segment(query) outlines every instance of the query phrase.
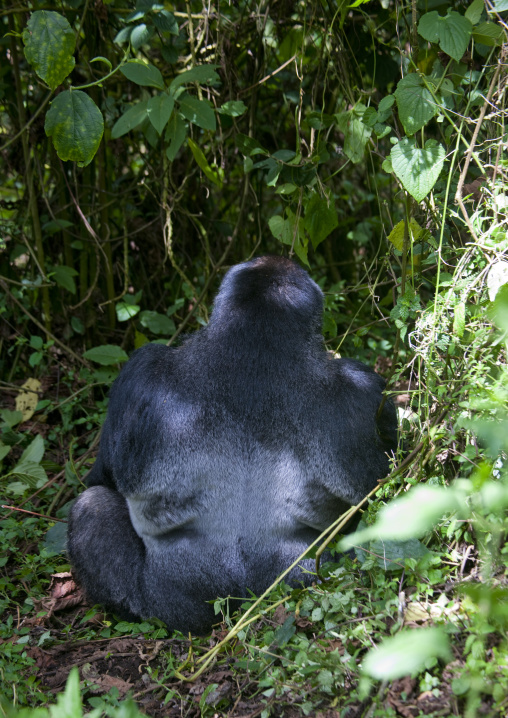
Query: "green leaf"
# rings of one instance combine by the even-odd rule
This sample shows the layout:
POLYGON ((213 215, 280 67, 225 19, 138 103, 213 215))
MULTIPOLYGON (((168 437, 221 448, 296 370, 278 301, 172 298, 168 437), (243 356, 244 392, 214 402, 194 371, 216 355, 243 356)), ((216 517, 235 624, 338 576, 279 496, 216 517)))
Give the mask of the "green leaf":
POLYGON ((187 135, 187 129, 185 123, 177 111, 173 113, 168 124, 165 136, 165 139, 169 144, 166 150, 166 155, 171 162, 175 159, 177 153, 181 147, 187 135))
POLYGON ((234 117, 238 117, 244 114, 248 109, 246 105, 241 101, 228 101, 219 108, 219 112, 222 114, 234 117))
POLYGON ((387 504, 379 511, 378 518, 375 524, 367 528, 348 535, 339 542, 340 550, 347 550, 353 546, 372 540, 384 539, 405 540, 421 537, 429 530, 448 512, 461 509, 465 504, 465 497, 460 490, 453 488, 445 488, 420 485, 409 491, 406 495, 387 504))
POLYGON ((383 114, 388 112, 391 109, 395 102, 395 98, 394 95, 387 95, 380 100, 378 107, 378 112, 383 114))
POLYGON ((503 332, 508 332, 508 285, 506 284, 498 288, 495 299, 491 306, 489 307, 488 314, 503 332))
POLYGON ((61 160, 74 161, 81 167, 88 165, 92 160, 99 146, 104 130, 104 122, 102 114, 91 98, 84 92, 76 90, 62 92, 54 99, 45 119, 45 133, 51 137, 56 151, 61 160))
POLYGON ((214 131, 216 128, 216 120, 214 111, 208 101, 204 100, 200 100, 186 93, 178 98, 179 108, 184 117, 194 124, 206 130, 210 130, 214 131))
POLYGON ((359 163, 363 158, 366 145, 372 133, 372 129, 364 124, 360 118, 356 115, 354 110, 343 113, 340 113, 335 115, 337 125, 344 135, 344 151, 347 157, 354 163, 359 163))
POLYGON ((44 539, 44 546, 47 551, 58 553, 65 553, 67 542, 67 524, 60 522, 58 522, 46 532, 44 539))
POLYGON ((75 62, 73 55, 75 48, 75 34, 69 23, 63 16, 56 12, 42 10, 32 13, 22 36, 25 47, 25 56, 27 60, 33 67, 38 76, 52 89, 58 87, 74 68, 75 62))
POLYGON ((432 140, 428 141, 423 149, 415 147, 413 142, 405 137, 393 147, 390 155, 393 171, 404 187, 414 198, 418 202, 422 201, 432 189, 439 176, 443 166, 445 157, 445 149, 439 144, 432 140))
POLYGON ((392 680, 414 674, 424 669, 428 660, 434 658, 451 659, 451 653, 447 636, 442 628, 427 628, 423 629, 405 630, 392 637, 386 639, 375 648, 370 650, 362 662, 362 668, 365 673, 373 678, 380 680, 392 680))
POLYGON ((73 316, 71 319, 71 326, 74 331, 79 334, 83 335, 85 332, 85 327, 83 323, 79 317, 73 316))
POLYGON ((164 9, 162 10, 152 12, 152 19, 155 26, 160 32, 166 32, 178 36, 179 32, 179 27, 174 15, 170 12, 164 9))
POLYGON ((3 422, 11 429, 22 421, 23 417, 23 413, 20 411, 14 411, 6 409, 0 410, 0 415, 3 422))
POLYGON ((44 441, 41 435, 37 435, 23 452, 21 456, 20 463, 27 462, 40 463, 43 457, 45 449, 44 445, 44 441))
POLYGON ((383 161, 382 166, 383 171, 384 171, 389 174, 393 172, 392 162, 391 161, 390 156, 383 161))
POLYGON ((147 110, 148 116, 151 123, 159 135, 161 135, 170 118, 174 105, 174 98, 164 93, 148 99, 147 110))
POLYGON ((29 365, 32 367, 38 366, 44 356, 42 352, 35 352, 30 355, 29 360, 29 365))
POLYGON ((272 158, 286 163, 290 162, 293 160, 297 161, 299 160, 294 158, 296 158, 296 153, 292 150, 282 149, 277 151, 272 154, 272 158))
POLYGON ((459 62, 464 54, 471 38, 473 28, 471 21, 467 18, 454 11, 449 12, 446 16, 440 16, 437 11, 432 11, 422 16, 418 25, 418 32, 424 39, 434 43, 439 42, 440 49, 458 62, 459 62))
POLYGON ((295 619, 295 614, 288 616, 284 622, 284 624, 275 631, 273 639, 273 643, 279 647, 285 646, 291 639, 296 632, 295 619))
POLYGON ((425 87, 422 79, 418 74, 410 73, 400 80, 394 93, 397 101, 399 116, 405 131, 408 135, 412 135, 424 126, 437 113, 438 108, 431 94, 425 87))
POLYGON ((314 249, 338 226, 338 221, 336 209, 332 202, 328 203, 326 199, 320 198, 318 194, 314 193, 306 205, 305 212, 304 226, 309 235, 314 249))
POLYGON ((57 696, 57 705, 51 708, 51 718, 82 718, 83 713, 78 669, 73 667, 70 672, 66 684, 65 691, 57 696))
POLYGON ((285 219, 277 214, 269 219, 269 227, 274 237, 286 245, 293 246, 295 252, 302 262, 308 265, 307 250, 307 244, 305 240, 303 219, 300 217, 297 224, 295 214, 288 208, 286 210, 287 218, 285 219))
POLYGON ((385 571, 403 570, 405 559, 410 558, 419 559, 431 553, 427 547, 417 539, 411 539, 404 541, 380 540, 370 541, 366 551, 360 547, 355 547, 355 553, 361 565, 367 560, 374 558, 377 565, 385 571))
POLYGON ((238 133, 235 137, 235 142, 239 149, 244 155, 249 157, 258 154, 262 154, 267 155, 268 151, 255 139, 241 133, 238 133))
POLYGON ((474 0, 470 6, 466 9, 465 16, 474 26, 478 23, 485 8, 485 4, 484 0, 474 0))
POLYGON ((126 321, 135 316, 139 313, 140 309, 140 305, 126 303, 125 301, 121 301, 117 303, 115 308, 118 321, 121 322, 126 321))
POLYGON ((491 265, 487 278, 487 283, 489 298, 492 303, 495 299, 497 294, 501 287, 508 283, 508 262, 500 260, 491 265))
POLYGON ((473 37, 476 42, 492 47, 502 45, 504 38, 504 31, 502 27, 492 22, 484 22, 477 26, 473 31, 473 37))
POLYGON ((78 272, 73 268, 63 265, 58 265, 52 268, 52 277, 59 286, 74 294, 76 293, 76 285, 73 277, 78 275, 78 272))
POLYGON ((220 78, 214 69, 219 66, 210 64, 197 66, 182 73, 172 80, 170 87, 171 93, 174 93, 177 88, 184 84, 195 82, 202 84, 216 84, 220 82, 220 78))
POLYGON ((146 311, 146 310, 140 313, 140 321, 143 326, 156 334, 171 335, 175 330, 175 325, 173 321, 165 315, 152 311, 146 311))
POLYGON ((112 129, 111 135, 112 139, 116 139, 130 131, 142 123, 146 119, 147 115, 148 101, 144 100, 129 108, 116 122, 112 129))
POLYGON ((143 45, 148 44, 155 33, 155 28, 152 26, 148 26, 143 22, 132 29, 132 31, 130 34, 130 41, 133 48, 136 52, 143 45))
POLYGON ((461 302, 454 306, 453 333, 460 338, 462 338, 464 334, 465 326, 465 303, 461 302))
POLYGON ((493 6, 491 11, 489 8, 489 12, 498 13, 506 12, 508 9, 508 0, 495 0, 492 4, 493 6))
MULTIPOLYGON (((403 250, 404 241, 405 225, 406 225, 405 220, 402 220, 394 227, 388 237, 388 241, 399 251, 403 250)), ((414 218, 411 218, 409 225, 409 247, 413 243, 419 241, 421 234, 426 231, 418 224, 414 218)))
POLYGON ((147 336, 141 332, 139 332, 136 328, 135 332, 134 345, 136 349, 139 348, 145 344, 149 342, 149 340, 147 336))
POLYGON ((188 140, 188 144, 198 165, 208 179, 218 186, 222 188, 222 180, 218 170, 213 170, 208 163, 204 154, 198 145, 190 138, 188 140))
POLYGON ((90 349, 83 354, 83 358, 93 361, 102 365, 110 365, 124 362, 128 360, 128 356, 124 350, 120 347, 115 345, 103 345, 90 349))
POLYGON ((10 451, 11 447, 7 445, 4 445, 0 440, 0 463, 7 456, 10 451))
POLYGON ((42 228, 45 234, 50 235, 54 234, 70 227, 74 226, 74 223, 70 221, 61 219, 55 219, 45 223, 42 228))
POLYGON ((160 72, 156 67, 148 63, 145 63, 139 60, 130 60, 119 69, 125 77, 131 81, 141 86, 150 86, 161 90, 165 89, 164 81, 160 72))
POLYGON ((452 680, 451 685, 452 690, 455 696, 463 696, 467 694, 471 688, 471 679, 467 674, 462 677, 456 678, 452 680))
POLYGON ((292 245, 294 228, 292 227, 290 222, 279 215, 275 215, 270 218, 268 224, 273 236, 282 243, 292 245))
POLYGON ((20 461, 9 474, 9 476, 17 476, 22 483, 33 488, 37 488, 43 485, 48 480, 47 475, 43 467, 39 463, 30 461, 20 461))
POLYGON ((114 39, 114 42, 121 45, 126 42, 130 41, 130 37, 132 33, 133 29, 132 27, 123 27, 117 34, 114 39))
POLYGON ((98 62, 102 62, 106 64, 107 65, 109 70, 112 70, 112 64, 108 58, 102 56, 98 56, 89 61, 91 62, 90 63, 98 62))

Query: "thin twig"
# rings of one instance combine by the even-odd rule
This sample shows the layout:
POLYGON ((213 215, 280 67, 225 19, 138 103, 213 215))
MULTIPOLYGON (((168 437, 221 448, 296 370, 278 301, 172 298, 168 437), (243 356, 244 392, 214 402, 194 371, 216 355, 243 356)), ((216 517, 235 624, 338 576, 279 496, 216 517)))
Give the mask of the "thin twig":
POLYGON ((27 514, 38 517, 57 522, 67 523, 66 520, 44 515, 39 513, 19 508, 14 506, 6 505, 1 505, 1 508, 7 509, 11 511, 21 512, 27 514))
POLYGON ((472 236, 477 243, 479 240, 475 232, 471 221, 464 204, 462 197, 462 191, 472 155, 478 136, 481 126, 490 103, 490 99, 494 91, 501 68, 500 62, 497 67, 488 90, 487 97, 482 108, 478 119, 468 148, 466 152, 464 165, 458 182, 455 199, 459 205, 465 221, 472 236))

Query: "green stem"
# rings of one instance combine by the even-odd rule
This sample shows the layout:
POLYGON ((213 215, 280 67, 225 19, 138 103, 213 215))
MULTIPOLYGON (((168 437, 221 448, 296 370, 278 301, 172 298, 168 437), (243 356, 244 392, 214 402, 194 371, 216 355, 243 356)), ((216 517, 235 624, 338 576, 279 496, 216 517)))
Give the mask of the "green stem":
POLYGON ((116 73, 127 61, 129 53, 129 47, 125 53, 123 58, 117 67, 115 68, 106 75, 98 80, 78 86, 71 85, 69 89, 71 90, 81 90, 96 86, 102 86, 102 84, 116 73))

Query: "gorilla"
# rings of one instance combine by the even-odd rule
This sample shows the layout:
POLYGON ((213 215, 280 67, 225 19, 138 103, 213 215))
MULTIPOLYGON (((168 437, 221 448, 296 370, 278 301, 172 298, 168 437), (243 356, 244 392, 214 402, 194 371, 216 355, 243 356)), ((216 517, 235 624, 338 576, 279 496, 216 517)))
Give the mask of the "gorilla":
MULTIPOLYGON (((209 324, 186 339, 178 348, 147 344, 133 353, 112 387, 98 457, 88 477, 88 487, 73 505, 69 520, 68 551, 77 577, 89 598, 127 619, 158 617, 172 630, 206 633, 216 619, 210 601, 222 596, 244 597, 264 591, 339 515, 362 499, 389 470, 388 454, 396 447, 396 419, 394 407, 388 400, 377 418, 385 381, 359 361, 333 358, 325 349, 321 332, 323 294, 304 269, 284 257, 265 256, 232 267, 223 279, 209 324)), ((312 582, 313 560, 307 559, 285 579, 291 584, 312 582)))

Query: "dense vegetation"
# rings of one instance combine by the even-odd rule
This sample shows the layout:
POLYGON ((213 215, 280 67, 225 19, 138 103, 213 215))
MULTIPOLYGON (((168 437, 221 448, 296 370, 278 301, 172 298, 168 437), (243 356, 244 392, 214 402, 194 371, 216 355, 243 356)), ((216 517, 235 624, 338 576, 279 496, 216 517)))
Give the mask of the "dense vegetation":
POLYGON ((1 33, 0 339, 1 441, 0 709, 7 714, 52 703, 51 716, 107 715, 316 715, 331 716, 506 715, 508 708, 507 465, 508 223, 506 101, 507 0, 414 0, 408 5, 387 0, 207 3, 142 0, 63 0, 58 3, 14 0, 0 9, 1 33), (325 292, 324 336, 329 350, 366 361, 387 377, 400 414, 401 449, 388 480, 363 504, 359 533, 342 540, 336 564, 320 567, 323 581, 306 590, 289 590, 283 581, 257 603, 246 602, 242 616, 230 616, 226 597, 216 603, 218 628, 206 639, 170 635, 154 622, 131 624, 83 607, 63 552, 65 516, 95 456, 110 385, 130 351, 148 341, 172 343, 207 322, 214 293, 224 269, 255 254, 286 253, 304 264, 325 292))

